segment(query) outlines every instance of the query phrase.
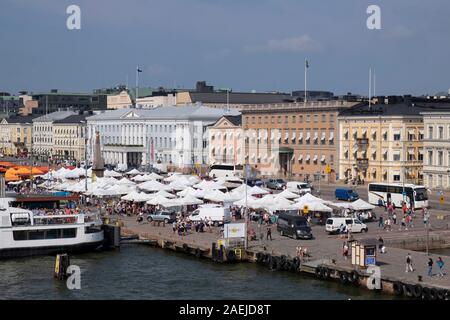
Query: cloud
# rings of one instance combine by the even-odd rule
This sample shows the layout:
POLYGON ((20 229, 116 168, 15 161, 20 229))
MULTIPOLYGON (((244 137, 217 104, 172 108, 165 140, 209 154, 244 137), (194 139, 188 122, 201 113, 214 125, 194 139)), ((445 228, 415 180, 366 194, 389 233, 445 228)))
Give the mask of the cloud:
POLYGON ((252 45, 244 47, 244 51, 249 52, 301 52, 316 51, 321 50, 322 46, 321 44, 314 40, 308 35, 301 35, 303 36, 281 39, 273 39, 262 45, 252 45))

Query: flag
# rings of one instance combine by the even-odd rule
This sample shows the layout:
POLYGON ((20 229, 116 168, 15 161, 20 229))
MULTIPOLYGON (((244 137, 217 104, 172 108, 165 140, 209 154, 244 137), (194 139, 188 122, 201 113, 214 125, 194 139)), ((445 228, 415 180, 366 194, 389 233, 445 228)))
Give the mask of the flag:
POLYGON ((138 66, 137 71, 139 73, 143 72, 142 71, 138 66))
POLYGON ((305 67, 308 68, 309 68, 309 64, 308 60, 305 60, 305 67))

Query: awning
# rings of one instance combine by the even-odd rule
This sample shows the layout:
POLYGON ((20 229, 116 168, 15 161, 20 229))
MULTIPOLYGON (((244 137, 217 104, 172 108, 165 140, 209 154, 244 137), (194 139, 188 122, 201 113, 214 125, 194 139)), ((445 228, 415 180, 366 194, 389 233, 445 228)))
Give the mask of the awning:
POLYGON ((413 155, 415 155, 415 149, 413 148, 408 148, 408 154, 413 155))
POLYGON ((395 129, 391 132, 393 132, 393 135, 399 135, 400 133, 400 129, 395 129))
POLYGON ((310 155, 308 154, 305 159, 305 161, 309 161, 310 159, 310 155))
POLYGON ((408 134, 413 135, 415 135, 415 130, 413 129, 408 129, 408 134))
POLYGON ((314 140, 318 140, 318 132, 314 132, 314 140))
POLYGON ((334 138, 334 132, 332 132, 334 131, 330 132, 329 140, 333 140, 334 138))
POLYGON ((298 157, 298 159, 300 162, 303 158, 303 156, 301 153, 298 157))
POLYGON ((372 149, 371 152, 372 150, 372 154, 376 154, 377 149, 372 149))
POLYGON ((374 135, 376 135, 377 131, 377 129, 372 128, 371 130, 371 134, 374 135))
POLYGON ((309 140, 310 138, 310 132, 307 132, 306 135, 306 140, 309 140))
POLYGON ((314 162, 318 160, 318 156, 316 155, 315 154, 313 160, 314 162))
POLYGON ((325 140, 326 138, 326 133, 324 132, 322 132, 322 135, 321 140, 325 140))
POLYGON ((272 141, 275 137, 275 133, 272 129, 271 131, 271 139, 272 141))
POLYGON ((299 132, 299 136, 298 139, 301 140, 303 139, 303 132, 299 132))
POLYGON ((322 155, 321 160, 321 162, 324 162, 326 158, 326 156, 324 155, 322 155))

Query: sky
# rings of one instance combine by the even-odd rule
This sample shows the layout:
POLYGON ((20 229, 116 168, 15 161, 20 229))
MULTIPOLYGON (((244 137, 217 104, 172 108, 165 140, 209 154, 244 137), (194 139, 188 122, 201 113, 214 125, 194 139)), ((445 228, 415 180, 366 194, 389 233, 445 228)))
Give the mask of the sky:
POLYGON ((124 84, 135 86, 136 65, 142 69, 139 86, 193 88, 197 80, 203 80, 217 88, 230 88, 234 91, 281 91, 304 90, 304 60, 309 60, 308 79, 308 90, 327 90, 339 94, 351 93, 368 94, 369 68, 375 69, 377 94, 432 94, 450 89, 450 18, 450 0, 328 0, 69 0, 0 0, 0 90, 14 94, 20 91, 39 92, 54 89, 71 92, 88 92, 94 89, 124 84), (65 12, 69 5, 79 5, 81 12, 81 30, 69 30, 65 24, 70 15, 65 12), (370 15, 366 12, 369 5, 378 5, 381 10, 381 30, 368 30, 366 22, 370 15))

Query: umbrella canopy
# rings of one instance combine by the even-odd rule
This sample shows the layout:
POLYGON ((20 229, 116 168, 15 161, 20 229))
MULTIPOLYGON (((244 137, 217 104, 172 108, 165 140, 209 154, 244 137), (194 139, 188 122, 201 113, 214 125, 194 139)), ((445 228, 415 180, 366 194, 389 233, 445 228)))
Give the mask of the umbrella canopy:
POLYGON ((165 203, 169 203, 175 201, 170 199, 169 199, 161 195, 158 195, 151 199, 146 202, 147 204, 154 205, 164 205, 165 203))
POLYGON ((183 176, 181 173, 175 172, 173 174, 163 179, 166 182, 172 182, 176 180, 180 177, 183 176))
POLYGON ((176 196, 175 195, 164 190, 161 190, 154 194, 151 194, 151 196, 156 196, 160 195, 167 198, 172 199, 172 198, 176 198, 176 196))
POLYGON ((240 200, 233 202, 233 205, 245 207, 247 201, 247 206, 249 206, 254 203, 257 199, 252 196, 248 195, 247 198, 247 200, 245 197, 240 200))
POLYGON ((121 200, 132 201, 134 201, 132 200, 139 196, 139 192, 135 191, 134 191, 130 193, 129 193, 124 196, 121 197, 121 200))
POLYGON ((214 181, 209 181, 203 180, 199 183, 194 185, 193 187, 199 189, 212 189, 210 190, 218 189, 222 189, 222 190, 226 189, 226 187, 214 181))
POLYGON ((352 209, 356 211, 372 210, 376 207, 361 199, 359 199, 353 202, 341 203, 336 203, 332 205, 343 208, 347 208, 352 209))
POLYGON ((215 202, 224 202, 226 197, 225 193, 222 192, 218 190, 212 190, 212 191, 204 195, 203 199, 215 202))
POLYGON ((189 185, 189 180, 188 182, 186 178, 185 182, 183 179, 179 179, 179 180, 172 181, 168 186, 172 190, 178 191, 186 189, 190 184, 189 185))
POLYGON ((189 194, 193 195, 195 194, 197 190, 191 187, 186 187, 185 189, 179 192, 177 192, 177 195, 182 197, 187 195, 189 194))
POLYGON ((104 175, 104 177, 122 177, 122 174, 119 173, 113 170, 105 170, 104 175))
POLYGON ((326 201, 320 198, 316 197, 309 193, 306 193, 306 194, 297 199, 296 201, 300 202, 309 201, 314 201, 324 203, 331 203, 328 201, 326 201))
POLYGON ((150 172, 152 173, 145 175, 147 176, 151 178, 151 179, 158 180, 162 180, 163 178, 163 176, 159 175, 154 172, 150 172))

